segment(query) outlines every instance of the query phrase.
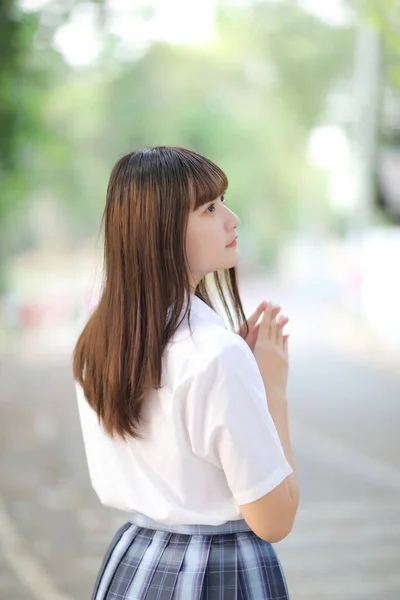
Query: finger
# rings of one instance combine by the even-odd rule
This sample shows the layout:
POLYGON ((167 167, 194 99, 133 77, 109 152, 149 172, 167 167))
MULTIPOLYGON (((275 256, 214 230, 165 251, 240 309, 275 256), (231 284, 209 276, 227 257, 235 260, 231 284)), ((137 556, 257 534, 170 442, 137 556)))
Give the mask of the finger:
POLYGON ((276 309, 272 311, 271 315, 270 328, 269 327, 270 339, 271 341, 276 342, 277 323, 276 318, 277 314, 276 309))
POLYGON ((266 302, 266 306, 260 322, 260 326, 261 328, 269 330, 270 321, 271 317, 271 312, 273 307, 272 303, 268 302, 266 302))
POLYGON ((283 349, 285 353, 286 356, 288 356, 288 342, 289 334, 287 334, 283 336, 283 349))
POLYGON ((271 312, 271 324, 274 319, 275 321, 275 327, 277 326, 278 316, 279 313, 281 309, 281 307, 277 305, 273 305, 273 308, 271 312))
POLYGON ((288 323, 289 320, 288 317, 284 315, 280 315, 278 319, 277 320, 277 342, 279 342, 279 345, 283 347, 282 345, 283 341, 283 330, 284 326, 288 323))
POLYGON ((275 341, 276 337, 276 317, 280 310, 280 307, 271 303, 268 303, 260 324, 264 332, 263 336, 264 335, 269 339, 275 341))
POLYGON ((279 348, 283 348, 283 342, 282 329, 278 326, 277 325, 276 334, 276 343, 279 348))
POLYGON ((280 306, 276 305, 272 305, 272 307, 270 317, 270 322, 271 324, 272 320, 276 319, 276 318, 280 311, 280 306))
POLYGON ((273 305, 272 311, 271 312, 271 316, 272 318, 276 317, 279 313, 281 309, 282 308, 278 305, 273 305))
POLYGON ((250 326, 255 326, 259 318, 264 311, 267 305, 267 301, 262 301, 256 309, 250 316, 248 319, 248 322, 250 326))
POLYGON ((281 326, 286 325, 290 318, 283 314, 281 314, 278 319, 278 323, 281 323, 281 326))
POLYGON ((257 342, 259 334, 259 325, 255 325, 251 330, 251 339, 254 343, 255 344, 257 342))
POLYGON ((262 327, 268 337, 271 339, 271 324, 272 320, 276 317, 280 310, 280 306, 274 305, 272 303, 268 302, 261 321, 260 322, 260 327, 262 327))
POLYGON ((285 323, 285 317, 281 315, 277 321, 276 336, 276 341, 279 347, 283 349, 283 327, 285 323))

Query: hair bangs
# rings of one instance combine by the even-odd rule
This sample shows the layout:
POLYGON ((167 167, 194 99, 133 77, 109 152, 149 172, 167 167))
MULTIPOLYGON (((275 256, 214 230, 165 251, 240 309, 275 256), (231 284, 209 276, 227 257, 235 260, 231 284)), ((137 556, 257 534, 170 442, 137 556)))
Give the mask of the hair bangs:
POLYGON ((190 183, 192 202, 192 210, 195 210, 206 203, 214 200, 226 192, 228 185, 228 179, 225 173, 215 163, 204 157, 193 153, 189 156, 188 164, 190 176, 190 183))

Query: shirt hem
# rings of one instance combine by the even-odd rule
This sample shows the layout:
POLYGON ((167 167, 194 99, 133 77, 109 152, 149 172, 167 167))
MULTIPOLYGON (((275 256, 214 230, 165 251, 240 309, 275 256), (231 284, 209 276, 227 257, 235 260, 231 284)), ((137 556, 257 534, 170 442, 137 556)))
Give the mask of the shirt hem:
POLYGON ((160 531, 164 531, 174 533, 179 533, 191 535, 211 535, 227 533, 238 533, 251 531, 251 529, 243 518, 235 520, 229 520, 218 525, 196 524, 181 524, 163 523, 155 520, 142 513, 136 512, 132 512, 129 519, 131 523, 135 525, 160 531))

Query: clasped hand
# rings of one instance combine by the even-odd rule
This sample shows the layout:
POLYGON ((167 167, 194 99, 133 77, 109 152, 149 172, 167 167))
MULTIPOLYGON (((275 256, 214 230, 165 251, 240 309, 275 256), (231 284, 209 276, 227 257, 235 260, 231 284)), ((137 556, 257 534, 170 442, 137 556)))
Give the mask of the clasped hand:
POLYGON ((289 318, 283 315, 278 316, 281 307, 264 301, 257 308, 248 320, 249 328, 248 334, 246 336, 243 327, 239 333, 246 341, 253 353, 259 368, 269 400, 268 404, 271 410, 276 402, 281 405, 286 395, 289 363, 288 358, 288 334, 283 335, 283 329, 289 318))
POLYGON ((282 307, 263 300, 259 305, 251 316, 247 319, 249 330, 246 336, 245 333, 245 329, 243 326, 238 333, 246 342, 254 354, 256 346, 261 322, 263 321, 265 325, 274 330, 277 337, 281 336, 283 346, 287 346, 288 334, 284 335, 282 332, 283 328, 289 321, 288 317, 281 314, 277 320, 277 317, 282 307), (260 317, 264 313, 263 319, 259 322, 260 317))

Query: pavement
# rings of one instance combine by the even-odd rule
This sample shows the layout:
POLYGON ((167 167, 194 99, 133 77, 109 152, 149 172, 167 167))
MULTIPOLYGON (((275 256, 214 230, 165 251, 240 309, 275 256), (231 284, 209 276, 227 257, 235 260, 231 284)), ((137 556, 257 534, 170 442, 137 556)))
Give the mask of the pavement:
MULTIPOLYGON (((398 431, 400 412, 400 378, 398 357, 381 347, 374 336, 344 315, 322 294, 314 294, 308 286, 291 287, 259 278, 245 283, 243 295, 246 312, 250 312, 263 299, 275 300, 289 316, 290 348, 289 407, 293 449, 301 487, 300 505, 293 532, 275 547, 287 577, 292 600, 400 600, 400 459, 398 431)), ((83 447, 69 359, 72 339, 66 335, 64 344, 53 348, 31 337, 23 340, 0 360, 0 481, 0 600, 89 600, 102 557, 116 529, 127 520, 127 514, 101 506, 90 485, 83 447)))

